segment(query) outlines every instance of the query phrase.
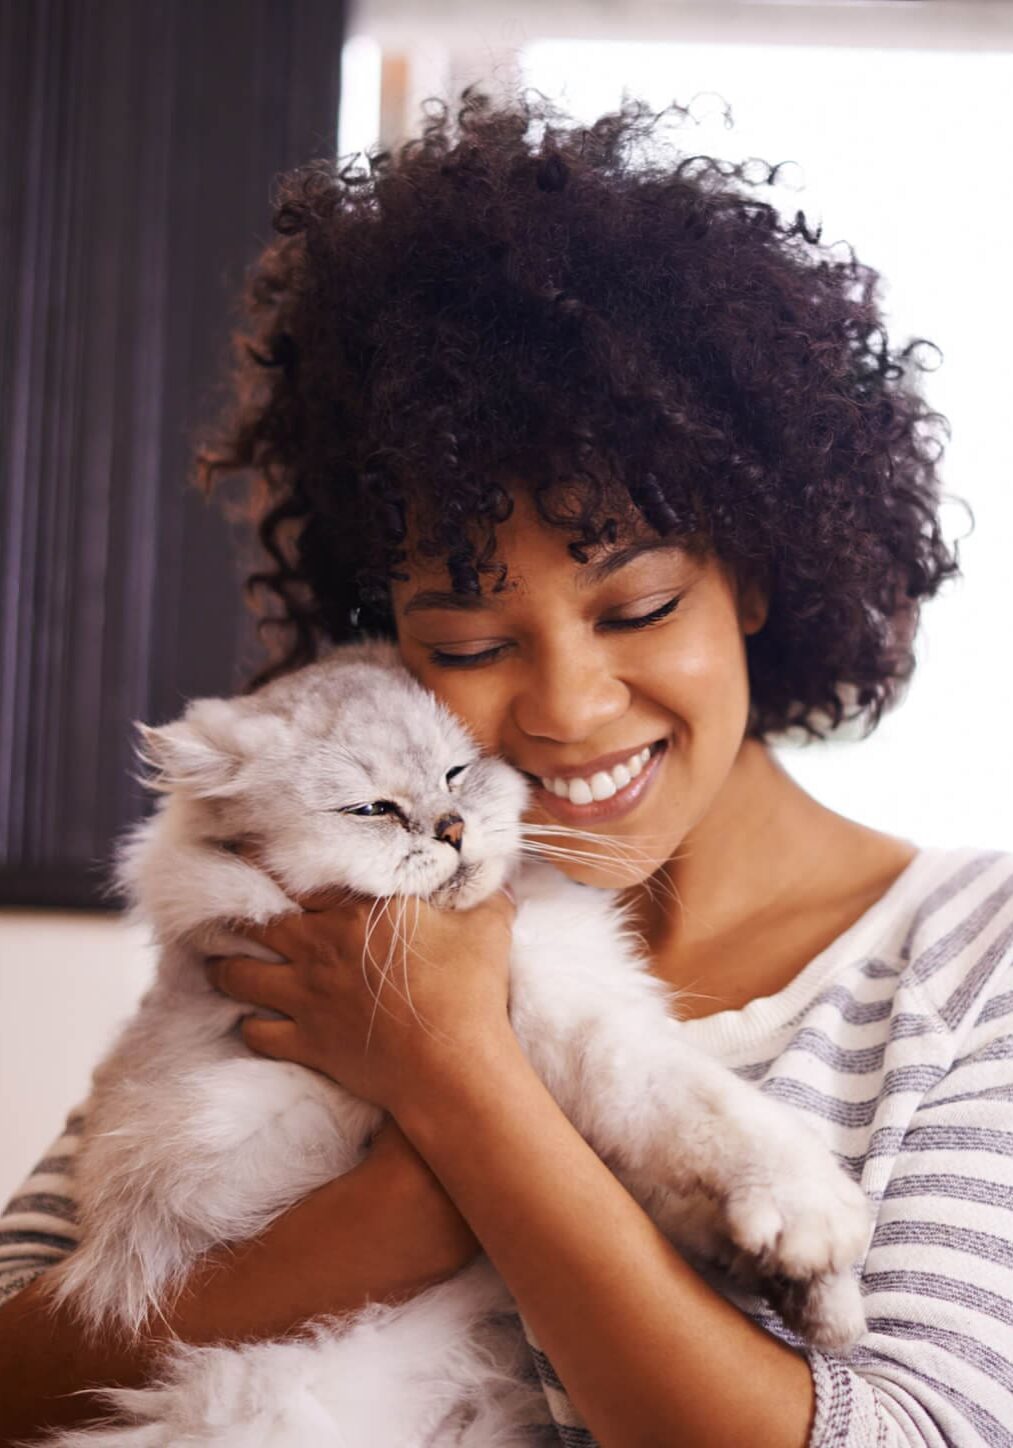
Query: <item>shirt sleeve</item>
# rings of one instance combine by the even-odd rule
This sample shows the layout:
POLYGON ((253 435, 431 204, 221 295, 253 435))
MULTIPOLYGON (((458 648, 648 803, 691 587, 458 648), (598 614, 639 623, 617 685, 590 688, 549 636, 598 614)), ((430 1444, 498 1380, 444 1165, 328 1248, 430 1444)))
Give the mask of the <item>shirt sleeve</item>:
POLYGON ((60 1134, 8 1202, 0 1216, 0 1306, 14 1296, 50 1266, 66 1257, 78 1245, 79 1237, 73 1175, 74 1159, 83 1132, 87 1102, 71 1110, 60 1134))
POLYGON ((869 1331, 845 1361, 811 1348, 807 1353, 815 1384, 816 1406, 810 1448, 1013 1448, 1013 957, 997 970, 986 1001, 976 1001, 973 1025, 964 1032, 949 1070, 927 1091, 906 1132, 882 1200, 862 1282, 869 1331))

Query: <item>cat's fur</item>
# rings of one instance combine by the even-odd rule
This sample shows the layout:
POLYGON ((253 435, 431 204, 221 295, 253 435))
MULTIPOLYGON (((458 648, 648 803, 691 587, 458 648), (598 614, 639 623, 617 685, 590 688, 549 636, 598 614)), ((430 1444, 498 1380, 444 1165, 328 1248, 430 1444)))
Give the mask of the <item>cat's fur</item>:
MULTIPOLYGON (((289 1205, 359 1162, 382 1114, 312 1070, 252 1055, 235 1030, 250 1008, 212 990, 201 961, 204 953, 260 953, 242 938, 242 925, 292 911, 294 896, 338 882, 367 895, 420 895, 462 909, 490 894, 510 873, 518 899, 510 982, 510 1021, 533 1065, 573 1123, 672 1239, 690 1254, 722 1262, 746 1285, 768 1292, 794 1326, 822 1346, 844 1346, 864 1328, 859 1290, 849 1269, 866 1247, 871 1219, 864 1196, 801 1117, 724 1068, 681 1037, 672 991, 650 973, 612 892, 581 887, 546 865, 516 867, 527 785, 513 768, 480 754, 462 726, 400 667, 388 645, 372 643, 344 649, 243 699, 195 701, 180 722, 144 733, 144 752, 163 797, 154 816, 135 830, 120 859, 120 880, 162 945, 156 982, 95 1075, 91 1110, 77 1163, 82 1239, 56 1289, 92 1326, 113 1318, 135 1331, 213 1244, 250 1238, 289 1205), (351 816, 340 808, 381 799, 397 801, 407 818, 351 816), (270 876, 229 851, 237 838, 256 839, 270 876), (434 836, 449 809, 465 820, 460 849, 434 836)), ((206 1445, 371 1448, 510 1448, 539 1441, 547 1423, 544 1394, 532 1379, 512 1299, 484 1257, 460 1274, 400 1307, 378 1306, 317 1325, 304 1340, 172 1351, 161 1386, 106 1395, 134 1426, 61 1435, 61 1444, 206 1445)))

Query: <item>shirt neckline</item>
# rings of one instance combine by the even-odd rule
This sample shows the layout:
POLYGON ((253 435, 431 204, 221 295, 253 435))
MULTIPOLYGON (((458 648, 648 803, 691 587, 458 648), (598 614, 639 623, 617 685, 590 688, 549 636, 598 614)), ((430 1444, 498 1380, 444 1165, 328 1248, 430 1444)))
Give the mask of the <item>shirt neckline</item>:
POLYGON ((921 894, 923 876, 932 872, 944 851, 937 847, 921 847, 881 896, 855 921, 803 967, 787 985, 773 994, 754 998, 744 1006, 681 1022, 681 1031, 695 1046, 720 1054, 755 1045, 787 1025, 840 967, 873 953, 902 900, 921 894))

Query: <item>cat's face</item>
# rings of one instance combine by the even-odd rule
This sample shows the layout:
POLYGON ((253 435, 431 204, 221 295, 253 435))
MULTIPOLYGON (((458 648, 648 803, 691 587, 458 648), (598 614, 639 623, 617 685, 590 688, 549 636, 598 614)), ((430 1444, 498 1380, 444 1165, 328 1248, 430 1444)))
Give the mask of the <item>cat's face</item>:
POLYGON ((146 757, 159 773, 161 788, 198 799, 217 839, 254 839, 270 872, 296 894, 338 883, 368 896, 411 895, 466 909, 498 888, 517 853, 520 820, 528 790, 520 774, 499 760, 482 757, 466 730, 395 662, 393 651, 380 645, 336 650, 328 660, 281 679, 245 700, 196 700, 180 722, 144 733, 146 757))

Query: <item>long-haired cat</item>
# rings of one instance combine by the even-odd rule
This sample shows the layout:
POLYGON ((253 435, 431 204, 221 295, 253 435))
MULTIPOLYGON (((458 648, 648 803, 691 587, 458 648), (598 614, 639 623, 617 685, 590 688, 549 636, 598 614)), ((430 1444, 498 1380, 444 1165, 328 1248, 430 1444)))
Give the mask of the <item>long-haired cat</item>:
MULTIPOLYGON (((614 891, 581 887, 547 864, 523 864, 526 781, 506 763, 480 754, 463 726, 403 669, 389 644, 349 645, 245 698, 195 700, 179 722, 143 731, 143 752, 161 796, 155 815, 134 830, 121 855, 118 878, 161 945, 157 980, 95 1074, 91 1110, 77 1164, 82 1242, 54 1277, 54 1290, 91 1328, 112 1319, 135 1331, 177 1288, 196 1259, 213 1245, 253 1237, 286 1207, 360 1161, 383 1114, 311 1069, 254 1056, 236 1032, 247 1007, 212 990, 201 960, 208 953, 261 953, 242 937, 242 921, 262 922, 296 908, 291 897, 336 883, 371 897, 423 897, 450 908, 469 908, 511 878, 518 900, 510 978, 510 1020, 527 1056, 568 1117, 674 1242, 690 1254, 722 1263, 746 1286, 768 1293, 791 1324, 824 1348, 849 1344, 864 1328, 859 1288, 849 1269, 866 1247, 871 1223, 866 1199, 803 1119, 692 1046, 681 1036, 674 993, 650 973, 614 891), (256 839, 263 871, 229 848, 238 839, 256 839)), ((105 1394, 124 1424, 60 1435, 59 1443, 383 1448, 515 1448, 541 1441, 549 1423, 511 1297, 484 1257, 409 1302, 317 1321, 302 1340, 170 1350, 159 1385, 105 1394)))

